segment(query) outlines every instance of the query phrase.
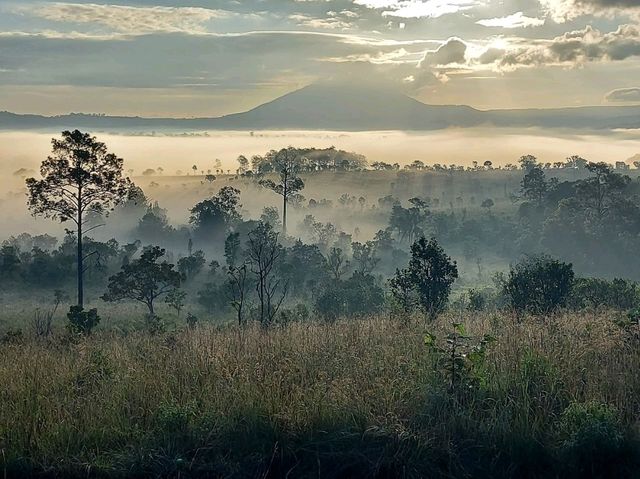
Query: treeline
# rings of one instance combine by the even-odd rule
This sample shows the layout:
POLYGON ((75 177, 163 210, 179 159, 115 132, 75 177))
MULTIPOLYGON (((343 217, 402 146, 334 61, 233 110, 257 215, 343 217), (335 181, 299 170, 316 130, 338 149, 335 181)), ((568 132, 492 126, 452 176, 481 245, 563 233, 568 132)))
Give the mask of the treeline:
POLYGON ((638 278, 640 261, 635 253, 640 247, 640 184, 626 175, 616 172, 610 164, 586 162, 583 167, 587 177, 573 181, 560 181, 556 178, 549 178, 540 164, 531 156, 521 157, 523 175, 520 191, 511 198, 517 207, 515 215, 502 211, 499 215, 493 212, 495 202, 489 197, 479 204, 487 213, 483 215, 474 215, 463 207, 434 211, 437 198, 419 197, 410 199, 405 208, 397 198, 389 198, 386 202, 392 204, 389 226, 401 241, 410 241, 422 234, 436 237, 446 246, 460 248, 469 260, 481 261, 484 254, 491 252, 512 261, 524 254, 548 254, 573 264, 581 274, 592 276, 638 278))

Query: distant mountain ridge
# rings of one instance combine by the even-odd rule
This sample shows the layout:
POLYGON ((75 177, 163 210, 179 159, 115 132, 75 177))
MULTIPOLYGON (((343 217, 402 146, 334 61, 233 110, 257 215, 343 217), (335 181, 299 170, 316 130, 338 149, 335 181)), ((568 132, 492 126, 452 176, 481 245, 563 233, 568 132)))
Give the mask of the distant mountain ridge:
POLYGON ((289 129, 350 131, 393 130, 425 131, 454 127, 463 128, 477 126, 565 128, 574 129, 640 129, 640 106, 598 106, 544 109, 490 110, 484 111, 461 105, 428 105, 400 93, 378 88, 355 86, 311 85, 244 112, 212 118, 154 118, 77 114, 56 116, 24 115, 0 111, 0 129, 53 129, 74 128, 120 130, 124 129, 185 130, 260 130, 267 129, 280 130, 289 129))

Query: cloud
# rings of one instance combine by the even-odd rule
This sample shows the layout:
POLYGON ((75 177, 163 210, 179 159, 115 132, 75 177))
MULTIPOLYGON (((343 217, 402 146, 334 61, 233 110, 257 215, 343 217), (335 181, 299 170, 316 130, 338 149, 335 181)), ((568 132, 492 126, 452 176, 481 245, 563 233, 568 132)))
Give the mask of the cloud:
POLYGON ((625 88, 617 89, 613 90, 606 94, 605 100, 609 102, 640 102, 640 87, 632 87, 630 88, 625 88))
POLYGON ((365 69, 381 69, 404 63, 401 57, 411 54, 412 58, 406 69, 413 69, 428 42, 397 42, 345 34, 292 31, 262 31, 230 34, 210 34, 158 33, 97 41, 91 40, 46 37, 39 35, 0 35, 0 66, 9 71, 0 75, 0 85, 53 85, 132 88, 167 88, 194 84, 241 89, 257 84, 263 85, 272 82, 282 87, 300 84, 318 78, 345 75, 366 70, 367 75, 377 73, 365 69), (196 80, 184 81, 188 77, 196 80))
POLYGON ((479 63, 483 65, 490 64, 494 63, 502 58, 505 54, 505 49, 495 48, 491 47, 484 51, 476 60, 479 63))
POLYGON ((354 0, 355 4, 367 7, 373 9, 384 9, 381 16, 403 18, 437 18, 447 14, 468 10, 479 4, 478 0, 354 0))
POLYGON ((195 7, 165 7, 159 6, 145 7, 97 4, 63 3, 50 3, 19 7, 17 11, 47 20, 57 22, 100 25, 117 32, 136 34, 141 34, 155 32, 183 32, 194 33, 206 31, 202 25, 213 19, 223 18, 229 16, 231 12, 195 7))
POLYGON ((422 59, 418 62, 415 70, 410 74, 404 78, 403 82, 415 90, 418 90, 426 86, 431 86, 448 82, 450 77, 447 74, 447 70, 441 67, 456 66, 466 63, 466 58, 467 44, 458 38, 452 37, 439 45, 437 49, 424 52, 422 59))
POLYGON ((477 21, 476 24, 488 27, 498 27, 510 29, 517 28, 540 26, 545 23, 544 19, 534 18, 525 16, 522 11, 521 11, 508 16, 489 19, 485 19, 477 21))
POLYGON ((521 67, 526 67, 550 65, 576 66, 587 62, 610 61, 620 61, 640 55, 640 27, 636 25, 621 25, 614 31, 604 34, 590 26, 580 30, 568 32, 551 40, 526 40, 528 44, 508 49, 505 54, 499 62, 499 66, 504 69, 513 69, 521 67))
POLYGON ((637 0, 539 0, 540 4, 550 17, 557 23, 562 23, 573 20, 583 15, 610 16, 613 14, 627 13, 636 16, 640 15, 640 2, 637 0))
POLYGON ((355 54, 340 57, 330 57, 321 59, 324 61, 339 63, 356 62, 361 62, 370 63, 375 65, 392 64, 398 64, 415 63, 413 55, 403 48, 386 52, 355 54))
POLYGON ((455 37, 451 37, 434 51, 428 49, 417 67, 422 68, 429 66, 445 66, 453 64, 462 64, 466 62, 465 55, 468 46, 463 41, 455 37))
POLYGON ((353 23, 332 16, 328 18, 316 18, 308 15, 300 14, 294 14, 287 17, 299 26, 316 29, 345 30, 347 30, 353 27, 353 23))

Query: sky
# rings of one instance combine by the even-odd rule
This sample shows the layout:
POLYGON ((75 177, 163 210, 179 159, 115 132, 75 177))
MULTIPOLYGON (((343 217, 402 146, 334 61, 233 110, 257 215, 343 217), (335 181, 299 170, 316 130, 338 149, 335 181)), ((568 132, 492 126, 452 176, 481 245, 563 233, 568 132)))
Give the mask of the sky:
POLYGON ((111 0, 107 3, 18 0, 0 0, 0 110, 51 115, 75 112, 174 117, 215 116, 245 110, 312 83, 329 80, 353 84, 375 83, 384 88, 399 90, 423 102, 433 104, 464 104, 483 109, 640 104, 640 0, 132 0, 111 0))

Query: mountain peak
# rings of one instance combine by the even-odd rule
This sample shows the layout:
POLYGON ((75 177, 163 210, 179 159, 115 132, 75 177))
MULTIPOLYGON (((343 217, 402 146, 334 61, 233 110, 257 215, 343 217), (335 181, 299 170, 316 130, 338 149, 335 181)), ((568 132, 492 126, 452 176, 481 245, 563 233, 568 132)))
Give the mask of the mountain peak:
POLYGON ((325 82, 310 85, 289 93, 244 113, 225 116, 226 121, 255 125, 251 128, 269 128, 275 118, 279 119, 277 128, 305 129, 366 130, 406 129, 414 130, 418 124, 420 129, 434 129, 452 126, 471 126, 479 121, 478 111, 466 106, 439 106, 427 105, 407 96, 401 92, 365 83, 361 85, 350 85, 325 82))

